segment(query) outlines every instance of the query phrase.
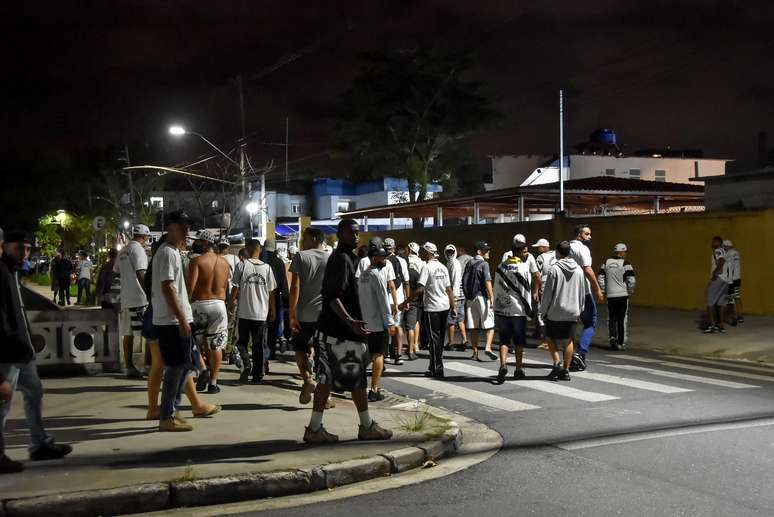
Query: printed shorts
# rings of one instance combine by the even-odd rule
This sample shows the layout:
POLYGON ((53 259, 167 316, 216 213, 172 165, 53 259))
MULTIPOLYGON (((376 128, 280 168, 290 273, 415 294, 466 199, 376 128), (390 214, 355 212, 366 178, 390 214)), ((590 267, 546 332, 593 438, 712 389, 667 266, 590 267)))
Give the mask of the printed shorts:
POLYGON ((346 391, 363 390, 367 387, 366 369, 370 361, 370 355, 368 345, 365 341, 357 341, 345 339, 340 339, 322 334, 318 332, 316 339, 317 358, 315 362, 318 384, 329 385, 334 392, 341 393, 346 391))
POLYGON ((202 347, 206 346, 212 350, 224 349, 228 341, 228 316, 226 306, 224 300, 201 300, 192 302, 191 306, 194 320, 193 329, 194 337, 198 345, 202 347))
POLYGON ((733 300, 741 298, 741 279, 737 280, 733 281, 733 283, 728 284, 728 296, 733 304, 733 300))
POLYGON ((143 319, 147 306, 148 305, 131 308, 122 308, 120 315, 120 328, 122 336, 130 336, 137 337, 141 336, 143 327, 143 319))

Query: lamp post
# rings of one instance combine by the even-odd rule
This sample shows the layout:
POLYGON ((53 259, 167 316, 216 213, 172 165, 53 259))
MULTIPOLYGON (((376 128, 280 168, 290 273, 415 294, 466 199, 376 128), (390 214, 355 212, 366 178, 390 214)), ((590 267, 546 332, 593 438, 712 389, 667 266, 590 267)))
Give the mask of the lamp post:
POLYGON ((253 219, 254 215, 260 211, 260 208, 258 204, 254 202, 250 202, 245 207, 249 215, 250 225, 250 238, 251 240, 254 236, 253 223, 253 219))

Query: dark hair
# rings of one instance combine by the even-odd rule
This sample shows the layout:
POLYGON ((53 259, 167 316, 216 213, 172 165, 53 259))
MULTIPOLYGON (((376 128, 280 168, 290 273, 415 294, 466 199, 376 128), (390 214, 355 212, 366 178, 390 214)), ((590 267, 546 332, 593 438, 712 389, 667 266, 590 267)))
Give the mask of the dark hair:
POLYGON ((248 239, 246 245, 247 252, 252 255, 255 251, 260 249, 261 247, 260 241, 257 239, 248 239))
POLYGON ((242 247, 238 252, 238 256, 242 258, 247 258, 248 254, 246 248, 242 247))
POLYGON ((712 240, 714 241, 718 241, 722 243, 723 242, 723 238, 720 236, 714 236, 712 240))
POLYGON ((324 234, 320 229, 315 227, 309 226, 304 230, 305 234, 312 238, 317 244, 323 243, 325 239, 324 234))
POLYGON ((590 225, 586 223, 581 223, 575 226, 575 233, 574 235, 576 236, 580 234, 584 228, 590 228, 590 225))
POLYGON ((227 249, 230 247, 230 243, 223 241, 218 243, 218 249, 220 250, 227 249))
POLYGON ((118 254, 118 250, 115 248, 111 248, 108 253, 108 257, 111 259, 115 259, 116 258, 118 254))
POLYGON ((359 224, 356 220, 349 218, 347 219, 342 219, 339 223, 337 227, 337 235, 339 235, 344 228, 359 224))
POLYGON ((527 245, 513 245, 511 249, 511 250, 515 257, 516 255, 521 253, 522 251, 523 250, 527 248, 527 245))
POLYGON ((357 251, 357 255, 360 259, 364 258, 368 256, 368 246, 363 245, 365 246, 360 246, 357 251))
POLYGON ((559 258, 564 258, 569 256, 571 248, 569 241, 562 241, 556 245, 555 251, 559 258))

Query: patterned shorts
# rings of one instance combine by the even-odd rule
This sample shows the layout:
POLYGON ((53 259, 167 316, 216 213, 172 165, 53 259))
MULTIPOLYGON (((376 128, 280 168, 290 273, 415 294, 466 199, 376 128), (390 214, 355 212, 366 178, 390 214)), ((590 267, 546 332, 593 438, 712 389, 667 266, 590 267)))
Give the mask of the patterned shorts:
POLYGON ((317 371, 317 380, 319 384, 330 385, 333 391, 339 393, 356 390, 363 390, 367 388, 367 381, 366 370, 370 360, 368 345, 365 341, 355 341, 331 337, 318 333, 316 340, 317 357, 315 362, 317 371))
POLYGON ((221 300, 202 300, 194 301, 191 305, 194 322, 194 336, 199 346, 206 346, 212 350, 222 349, 226 347, 228 340, 228 317, 225 302, 221 300))

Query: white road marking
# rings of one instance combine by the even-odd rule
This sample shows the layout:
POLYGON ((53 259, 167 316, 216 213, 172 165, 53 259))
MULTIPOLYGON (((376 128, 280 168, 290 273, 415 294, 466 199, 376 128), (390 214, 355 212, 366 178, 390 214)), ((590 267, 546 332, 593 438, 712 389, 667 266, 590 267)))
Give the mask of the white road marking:
POLYGON ((635 379, 604 374, 593 372, 584 371, 572 373, 572 376, 590 380, 615 384, 633 388, 651 391, 668 394, 689 392, 694 390, 635 379))
POLYGON ((641 358, 636 356, 620 355, 619 358, 671 367, 716 374, 726 376, 737 377, 768 382, 774 382, 774 375, 767 376, 718 368, 713 368, 690 364, 646 358, 641 358))
POLYGON ((624 436, 589 439, 557 444, 557 447, 568 451, 628 443, 646 440, 674 437, 694 434, 761 427, 774 425, 774 418, 768 418, 755 421, 745 422, 738 422, 719 424, 710 424, 686 428, 658 431, 649 431, 629 434, 624 436))
POLYGON ((759 386, 711 378, 655 369, 631 365, 619 365, 609 364, 607 367, 647 373, 653 375, 699 383, 719 386, 723 387, 736 389, 759 388, 759 386))
POLYGON ((540 408, 540 406, 529 404, 490 394, 465 387, 458 386, 454 384, 429 378, 409 377, 393 377, 389 380, 411 385, 449 396, 455 398, 466 400, 494 408, 510 412, 514 412, 540 408))
POLYGON ((774 376, 774 367, 766 367, 750 365, 732 361, 714 360, 694 358, 690 358, 682 356, 670 355, 665 355, 664 357, 673 359, 718 366, 725 366, 738 368, 740 369, 768 373, 774 376))
MULTIPOLYGON (((507 382, 538 391, 544 392, 590 402, 599 402, 619 399, 619 397, 569 387, 563 384, 557 382, 538 380, 520 380, 516 381, 510 378, 507 382)), ((456 371, 483 378, 492 377, 497 373, 488 369, 463 363, 451 362, 444 365, 445 369, 456 371)))

